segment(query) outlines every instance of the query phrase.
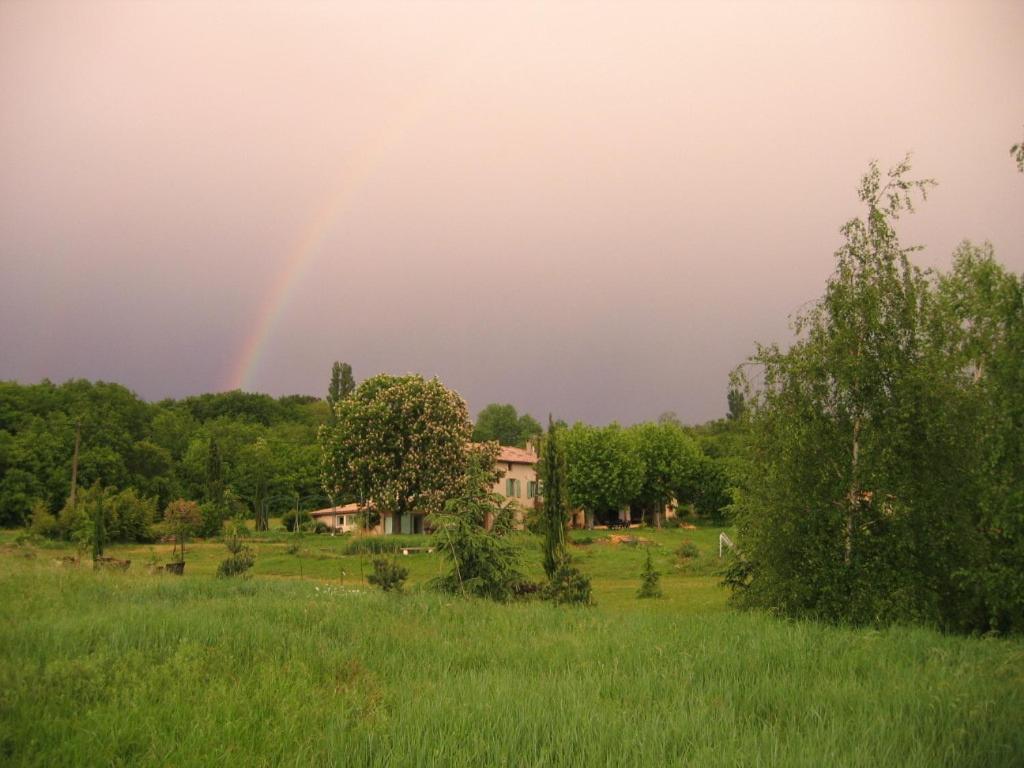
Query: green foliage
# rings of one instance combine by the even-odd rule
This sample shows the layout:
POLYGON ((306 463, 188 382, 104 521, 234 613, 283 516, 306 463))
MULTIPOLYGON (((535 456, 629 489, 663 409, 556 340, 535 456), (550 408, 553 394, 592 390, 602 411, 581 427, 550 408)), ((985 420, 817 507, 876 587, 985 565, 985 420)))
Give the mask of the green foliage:
POLYGON ((433 538, 434 545, 451 565, 450 572, 434 580, 433 587, 445 592, 480 597, 506 602, 515 596, 517 585, 524 580, 519 570, 519 551, 505 536, 485 528, 485 521, 499 516, 502 512, 504 499, 499 495, 491 492, 491 473, 481 467, 474 467, 461 495, 446 502, 444 510, 430 516, 429 521, 434 531, 433 538))
POLYGON ((383 592, 401 592, 405 581, 408 577, 409 573, 408 569, 400 565, 393 559, 376 558, 372 561, 373 572, 366 578, 369 583, 379 587, 383 592))
POLYGON ((517 409, 512 404, 488 404, 478 415, 472 438, 476 442, 495 441, 502 445, 524 447, 528 441, 539 437, 543 432, 541 425, 529 414, 518 414, 517 409))
POLYGON ((90 543, 92 548, 92 557, 94 561, 103 555, 106 542, 105 517, 103 506, 103 493, 98 493, 95 498, 94 507, 91 514, 92 520, 90 543))
POLYGON ((645 547, 646 551, 644 564, 641 576, 641 585, 637 593, 637 597, 642 599, 649 598, 659 598, 663 597, 663 592, 660 585, 660 575, 653 565, 650 547, 645 547))
POLYGON ((1024 277, 1008 273, 996 262, 992 247, 965 243, 957 250, 952 271, 940 279, 939 298, 952 323, 949 354, 966 372, 963 388, 971 409, 973 433, 963 435, 960 440, 973 438, 977 459, 967 467, 973 474, 962 479, 975 488, 977 547, 971 560, 960 563, 953 575, 964 594, 964 624, 971 628, 1010 631, 1024 630, 1024 363, 1024 277))
POLYGON ((333 412, 335 405, 341 400, 349 396, 355 390, 355 385, 351 366, 347 363, 335 361, 332 366, 331 378, 328 390, 327 399, 327 403, 333 412))
POLYGON ((1020 279, 1002 273, 989 254, 970 248, 959 253, 952 276, 939 279, 915 269, 895 233, 894 220, 911 207, 913 191, 924 193, 929 183, 906 180, 909 166, 905 161, 883 177, 873 164, 859 188, 868 215, 845 224, 835 272, 818 304, 796 320, 797 341, 787 350, 762 346, 752 360, 762 377, 750 421, 753 462, 736 504, 740 554, 729 572, 740 603, 770 608, 783 614, 857 623, 926 622, 953 629, 1018 629, 1022 627, 1021 491, 1021 324, 1020 279))
POLYGON ((719 521, 724 519, 727 509, 733 502, 732 488, 734 481, 729 478, 730 461, 726 459, 718 459, 700 454, 693 463, 681 474, 677 488, 677 499, 682 504, 692 504, 697 514, 719 521))
POLYGON ((350 555, 395 553, 403 547, 419 547, 425 545, 423 536, 407 535, 396 535, 394 536, 362 536, 353 539, 345 545, 345 553, 350 555))
POLYGON ((200 522, 194 533, 201 537, 212 537, 219 536, 222 532, 224 521, 228 519, 231 515, 229 508, 223 503, 207 502, 199 505, 200 522))
POLYGON ((60 537, 60 530, 58 521, 55 515, 50 512, 45 503, 41 501, 37 501, 32 507, 31 518, 29 529, 31 533, 42 538, 53 539, 60 537))
POLYGON ((66 505, 57 521, 57 533, 60 537, 73 539, 86 546, 92 547, 97 531, 97 509, 103 509, 102 534, 104 542, 148 542, 153 540, 152 524, 156 516, 156 500, 152 498, 141 498, 133 487, 117 493, 113 488, 94 483, 91 487, 78 490, 75 508, 66 505))
POLYGON ((302 529, 309 525, 313 524, 313 519, 308 510, 300 510, 297 514, 294 508, 284 513, 280 518, 281 523, 287 531, 293 532, 297 525, 302 529))
POLYGON ((225 539, 225 545, 229 552, 229 557, 220 562, 217 569, 217 576, 223 578, 244 574, 252 567, 255 561, 255 554, 253 550, 245 545, 236 529, 231 531, 225 539))
POLYGON ((596 427, 577 423, 563 433, 567 467, 566 484, 569 503, 572 507, 581 508, 586 512, 588 527, 593 527, 595 515, 613 516, 640 493, 644 480, 644 466, 627 432, 614 423, 606 427, 596 427))
POLYGON ((746 409, 745 396, 742 390, 736 386, 731 386, 728 391, 727 396, 728 410, 726 418, 731 421, 735 421, 742 418, 746 409))
POLYGON ((559 564, 542 589, 541 594, 542 598, 557 605, 573 605, 588 606, 594 604, 591 580, 577 568, 571 564, 571 560, 567 556, 559 564))
POLYGON ((237 554, 233 554, 226 558, 218 565, 217 572, 217 577, 231 577, 243 574, 249 570, 256 561, 250 550, 245 550, 237 554))
POLYGON ((189 536, 193 535, 202 524, 202 516, 199 506, 194 502, 182 499, 178 499, 169 503, 164 512, 163 520, 168 532, 176 538, 176 551, 179 561, 184 561, 185 549, 185 544, 189 536))
POLYGON ((543 563, 546 575, 551 579, 560 565, 566 560, 565 532, 569 517, 568 497, 566 481, 567 471, 565 453, 560 437, 560 431, 549 414, 549 427, 542 443, 537 475, 544 492, 539 507, 541 517, 538 528, 542 536, 543 563))
POLYGON ((641 480, 635 495, 629 502, 645 511, 645 518, 660 526, 662 510, 675 498, 684 501, 680 493, 681 479, 692 476, 702 459, 698 445, 679 425, 668 421, 639 424, 627 430, 633 452, 642 467, 641 480))
POLYGON ((1022 173, 1024 173, 1024 141, 1011 146, 1010 151, 1011 156, 1013 157, 1018 169, 1022 173))
POLYGON ((214 436, 209 440, 206 470, 206 500, 217 507, 223 507, 225 502, 225 485, 223 463, 218 442, 214 436))
POLYGON ((687 541, 682 542, 676 550, 676 555, 679 560, 686 562, 698 558, 700 555, 700 551, 695 542, 687 540, 687 541))
MULTIPOLYGON (((58 386, 46 381, 32 386, 0 381, 0 525, 25 525, 35 500, 42 499, 52 513, 63 508, 68 497, 76 421, 81 423, 79 486, 89 487, 98 479, 106 487, 133 488, 140 498, 154 498, 158 510, 177 497, 219 503, 229 497, 244 498, 252 510, 256 476, 262 475, 265 497, 289 494, 305 497, 320 490, 316 428, 327 415, 326 404, 313 398, 292 395, 275 400, 267 396, 230 393, 148 404, 120 385, 75 380, 58 386), (252 447, 261 437, 267 446, 261 455, 254 456, 252 447)), ((71 521, 61 534, 70 535, 71 521)))
POLYGON ((352 394, 335 404, 335 421, 320 427, 319 440, 322 452, 322 480, 325 491, 334 499, 347 494, 371 501, 381 513, 400 515, 411 512, 439 511, 445 500, 458 491, 467 468, 467 446, 471 432, 465 401, 435 379, 427 380, 415 375, 399 377, 378 375, 363 382, 352 394))

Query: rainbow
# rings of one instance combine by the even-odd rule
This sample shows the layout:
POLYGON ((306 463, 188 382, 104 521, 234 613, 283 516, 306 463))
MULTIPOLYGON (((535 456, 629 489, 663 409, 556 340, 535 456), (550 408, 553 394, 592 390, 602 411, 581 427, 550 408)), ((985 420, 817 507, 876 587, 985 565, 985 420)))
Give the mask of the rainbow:
POLYGON ((252 331, 245 340, 229 374, 226 389, 248 389, 252 387, 253 376, 263 356, 268 343, 303 279, 310 269, 321 247, 350 199, 354 186, 351 182, 330 197, 307 222, 302 232, 289 249, 282 268, 260 307, 252 331))
POLYGON ((424 99, 420 98, 397 115, 395 119, 357 152, 352 153, 352 161, 339 175, 340 181, 326 201, 317 207, 289 248, 282 268, 260 307, 251 333, 246 337, 226 379, 225 389, 251 389, 254 385, 254 376, 265 354, 267 346, 305 276, 315 262, 323 244, 360 189, 379 167, 387 154, 386 150, 414 123, 421 110, 424 99))

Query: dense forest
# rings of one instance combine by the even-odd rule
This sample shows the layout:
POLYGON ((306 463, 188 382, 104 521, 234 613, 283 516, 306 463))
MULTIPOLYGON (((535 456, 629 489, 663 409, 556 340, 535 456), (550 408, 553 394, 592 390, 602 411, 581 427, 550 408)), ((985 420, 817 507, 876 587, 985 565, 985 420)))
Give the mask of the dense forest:
POLYGON ((163 510, 170 500, 184 498, 204 502, 221 501, 229 514, 244 508, 250 512, 265 498, 273 511, 292 507, 294 499, 321 495, 316 431, 329 412, 327 402, 310 396, 273 397, 236 391, 148 403, 120 384, 74 380, 58 385, 46 381, 31 385, 0 381, 0 525, 15 526, 29 524, 33 509, 58 513, 69 499, 76 433, 79 437, 77 487, 89 488, 97 484, 122 491, 132 489, 138 498, 151 499, 156 510, 163 510))

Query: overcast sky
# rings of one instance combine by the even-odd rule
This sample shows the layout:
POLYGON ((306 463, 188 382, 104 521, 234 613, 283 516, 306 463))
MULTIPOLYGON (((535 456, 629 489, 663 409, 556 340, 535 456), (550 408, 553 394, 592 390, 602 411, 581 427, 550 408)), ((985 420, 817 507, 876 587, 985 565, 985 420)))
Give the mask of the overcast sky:
POLYGON ((324 394, 332 360, 347 360, 360 380, 377 372, 433 374, 466 397, 474 413, 489 402, 511 402, 537 416, 630 423, 673 410, 690 423, 723 415, 728 372, 760 342, 789 339, 788 316, 823 291, 844 220, 858 213, 855 185, 871 158, 889 165, 913 150, 916 170, 941 184, 901 233, 923 246, 922 264, 943 267, 960 239, 991 240, 1004 265, 1024 271, 1024 182, 1008 152, 1024 135, 1024 2, 593 3, 575 2, 99 3, 0 2, 0 378, 29 382, 83 377, 119 381, 149 399, 242 387, 263 392, 324 394))

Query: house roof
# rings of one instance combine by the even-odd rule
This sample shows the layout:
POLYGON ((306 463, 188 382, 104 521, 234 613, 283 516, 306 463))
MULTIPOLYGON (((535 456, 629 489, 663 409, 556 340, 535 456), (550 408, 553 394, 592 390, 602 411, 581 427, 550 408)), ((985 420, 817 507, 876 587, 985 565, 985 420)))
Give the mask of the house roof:
POLYGON ((514 447, 506 446, 500 446, 498 461, 508 463, 533 464, 537 463, 538 459, 537 455, 531 451, 514 447))
POLYGON ((323 517, 337 515, 347 515, 362 512, 363 510, 358 503, 351 503, 342 506, 332 507, 311 511, 309 514, 313 517, 323 517))

